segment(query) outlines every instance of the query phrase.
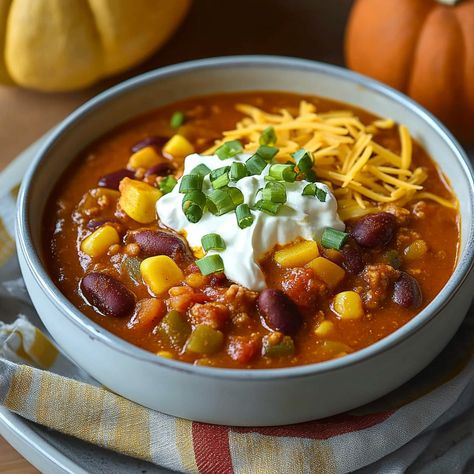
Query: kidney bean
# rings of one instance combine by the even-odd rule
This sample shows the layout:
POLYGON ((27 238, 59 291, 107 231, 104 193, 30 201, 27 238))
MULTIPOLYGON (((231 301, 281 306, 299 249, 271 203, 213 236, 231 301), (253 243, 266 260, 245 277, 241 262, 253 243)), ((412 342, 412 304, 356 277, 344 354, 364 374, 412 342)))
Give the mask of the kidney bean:
POLYGON ((163 162, 153 166, 150 168, 145 172, 145 176, 153 175, 162 176, 167 176, 171 174, 176 170, 174 168, 171 164, 163 162))
POLYGON ((257 301, 258 308, 260 313, 264 318, 270 328, 291 335, 297 332, 302 324, 302 317, 296 305, 286 294, 279 290, 273 289, 265 289, 260 294, 257 301))
POLYGON ((142 230, 144 231, 139 231, 133 234, 133 238, 140 248, 142 253, 146 256, 166 255, 170 257, 175 257, 177 253, 186 254, 186 247, 183 241, 178 237, 167 232, 148 230, 142 230))
POLYGON ((343 259, 342 266, 347 272, 355 275, 359 273, 364 269, 365 265, 364 259, 361 252, 359 248, 345 245, 342 250, 343 259))
POLYGON ((80 286, 82 292, 87 302, 95 307, 104 315, 116 317, 123 317, 128 315, 133 311, 135 304, 135 297, 122 283, 111 276, 107 274, 98 272, 93 272, 84 276, 81 281, 80 286))
POLYGON ((127 177, 133 179, 135 176, 135 172, 131 170, 127 169, 121 169, 103 176, 99 179, 98 184, 99 187, 103 187, 111 189, 118 190, 120 182, 123 178, 127 177))
POLYGON ((422 293, 418 281, 406 272, 401 272, 399 279, 395 282, 392 299, 395 303, 405 308, 416 309, 422 304, 422 293))
POLYGON ((356 223, 352 229, 351 235, 356 241, 360 245, 367 248, 382 247, 388 244, 392 240, 395 233, 396 225, 396 218, 391 214, 383 212, 382 213, 370 214, 363 217, 356 223))
POLYGON ((145 147, 152 146, 160 148, 168 141, 168 137, 156 136, 150 136, 145 138, 134 144, 131 148, 131 152, 134 153, 145 147))

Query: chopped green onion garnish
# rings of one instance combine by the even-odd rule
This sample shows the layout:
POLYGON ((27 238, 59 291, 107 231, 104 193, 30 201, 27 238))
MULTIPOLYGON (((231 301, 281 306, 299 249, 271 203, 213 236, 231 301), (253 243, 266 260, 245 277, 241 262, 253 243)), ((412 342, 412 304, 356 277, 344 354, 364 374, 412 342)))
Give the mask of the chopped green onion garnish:
POLYGON ((343 246, 347 239, 349 234, 332 228, 328 226, 324 231, 321 238, 321 243, 323 247, 328 248, 340 250, 343 246))
POLYGON ((308 152, 304 149, 300 149, 291 155, 294 159, 298 167, 301 172, 307 172, 307 171, 312 169, 313 163, 313 159, 309 152, 308 152))
POLYGON ((257 201, 254 206, 254 209, 259 210, 266 213, 270 215, 276 215, 279 211, 282 206, 282 204, 278 203, 274 203, 271 201, 261 199, 261 200, 257 201))
POLYGON ((195 190, 201 190, 203 182, 203 176, 196 174, 192 174, 190 175, 184 175, 181 180, 179 190, 180 193, 186 193, 195 190))
POLYGON ((310 182, 314 183, 317 179, 317 177, 315 171, 312 169, 308 169, 310 170, 306 171, 303 173, 304 179, 310 182))
POLYGON ((269 175, 279 181, 294 182, 296 178, 297 174, 294 170, 294 164, 274 164, 270 166, 269 175))
POLYGON ((286 202, 287 198, 285 185, 280 182, 269 182, 262 191, 262 196, 263 200, 267 200, 275 203, 279 203, 283 204, 286 202))
POLYGON ((213 255, 208 255, 200 259, 195 262, 203 275, 208 275, 213 273, 220 272, 224 271, 224 264, 221 256, 216 254, 211 254, 213 255))
POLYGON ((249 175, 246 167, 245 164, 239 162, 235 162, 231 164, 230 173, 230 179, 233 181, 238 181, 243 178, 249 175))
POLYGON ((226 189, 231 199, 234 204, 234 207, 236 207, 244 202, 244 198, 243 194, 241 190, 235 187, 230 187, 226 189))
POLYGON ((197 223, 201 219, 206 202, 206 197, 202 191, 195 190, 186 194, 183 198, 182 205, 182 209, 187 219, 192 223, 197 223))
POLYGON ((184 113, 180 111, 175 111, 177 112, 174 112, 170 120, 170 124, 171 128, 176 129, 180 127, 184 122, 185 121, 185 117, 184 113))
POLYGON ((206 252, 210 250, 216 250, 218 251, 225 250, 226 246, 224 241, 220 235, 216 233, 205 234, 201 239, 201 243, 204 250, 206 252))
POLYGON ((260 175, 267 165, 267 163, 262 157, 257 154, 255 154, 249 158, 245 163, 248 171, 249 175, 260 175))
POLYGON ((230 180, 229 181, 229 177, 228 173, 224 174, 223 174, 211 182, 214 189, 217 189, 222 188, 227 186, 230 180))
POLYGON ((243 148, 241 142, 237 140, 232 140, 224 143, 218 148, 217 148, 215 152, 218 157, 223 160, 233 157, 243 151, 243 148))
POLYGON ((303 196, 313 196, 318 197, 319 201, 324 202, 326 201, 327 193, 326 191, 318 187, 315 183, 311 183, 311 184, 306 185, 302 193, 303 196))
POLYGON ((177 183, 177 181, 175 177, 171 175, 168 175, 161 180, 159 184, 160 191, 164 194, 168 194, 169 193, 173 190, 177 183))
POLYGON ((241 203, 236 209, 236 216, 238 224, 241 229, 251 226, 254 220, 254 218, 252 214, 248 205, 244 203, 241 203))
POLYGON ((198 175, 203 177, 209 174, 211 171, 205 164, 201 163, 191 170, 190 174, 193 175, 198 175))
POLYGON ((235 209, 236 206, 227 190, 228 188, 223 189, 217 189, 211 192, 207 197, 207 205, 210 212, 215 215, 219 216, 227 213, 235 209))
POLYGON ((211 182, 215 180, 221 176, 228 173, 230 169, 230 166, 225 166, 223 167, 222 167, 212 170, 210 174, 210 178, 211 182))
POLYGON ((263 131, 260 137, 259 142, 260 145, 266 145, 271 146, 275 144, 277 140, 277 137, 274 128, 270 126, 263 130, 263 131))
POLYGON ((264 177, 264 181, 269 182, 277 182, 278 180, 272 176, 268 175, 265 175, 264 177))
POLYGON ((276 155, 279 152, 279 148, 263 145, 257 149, 256 153, 267 161, 271 161, 276 155))

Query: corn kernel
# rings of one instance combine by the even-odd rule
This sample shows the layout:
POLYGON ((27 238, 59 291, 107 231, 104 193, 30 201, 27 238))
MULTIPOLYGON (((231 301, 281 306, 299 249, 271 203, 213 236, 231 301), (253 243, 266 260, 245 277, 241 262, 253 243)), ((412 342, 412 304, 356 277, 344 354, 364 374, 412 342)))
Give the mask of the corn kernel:
POLYGON ((304 265, 319 256, 319 251, 317 243, 314 241, 305 240, 305 241, 298 242, 277 251, 274 255, 274 260, 283 267, 299 267, 304 265))
POLYGON ((98 228, 81 242, 81 250, 91 257, 97 257, 106 253, 110 247, 120 242, 120 238, 116 229, 109 225, 105 225, 98 228))
POLYGON ((192 273, 187 276, 185 280, 187 284, 191 287, 196 289, 199 288, 203 287, 206 283, 207 282, 207 278, 203 275, 200 273, 192 273))
POLYGON ((163 152, 170 155, 174 157, 184 157, 191 154, 195 152, 193 145, 184 137, 182 135, 176 134, 165 144, 163 148, 163 152))
POLYGON ((156 211, 155 209, 156 201, 163 195, 158 189, 139 181, 128 178, 124 178, 120 183, 119 187, 121 195, 120 198, 119 203, 124 212, 131 218, 140 223, 145 224, 153 222, 156 217, 156 211))
POLYGON ((142 261, 140 265, 140 271, 143 279, 151 291, 156 295, 161 295, 183 280, 184 276, 181 270, 171 258, 167 256, 162 255, 158 256, 150 257, 142 261))
POLYGON ((344 291, 336 295, 333 302, 333 308, 336 313, 343 319, 357 319, 361 318, 364 314, 361 298, 359 294, 353 291, 344 291))
POLYGON ((160 157, 153 147, 149 146, 141 149, 131 155, 128 162, 128 167, 134 169, 143 168, 147 169, 158 164, 160 161, 160 157))
POLYGON ((168 359, 172 359, 174 358, 172 353, 168 351, 159 351, 157 354, 158 356, 163 357, 168 359))
POLYGON ((319 337, 325 338, 334 332, 334 323, 328 320, 323 320, 317 327, 314 332, 319 337))
POLYGON ((328 287, 333 288, 337 287, 344 278, 345 274, 345 270, 333 262, 323 257, 318 257, 310 261, 310 262, 305 266, 312 269, 315 275, 328 285, 328 287))

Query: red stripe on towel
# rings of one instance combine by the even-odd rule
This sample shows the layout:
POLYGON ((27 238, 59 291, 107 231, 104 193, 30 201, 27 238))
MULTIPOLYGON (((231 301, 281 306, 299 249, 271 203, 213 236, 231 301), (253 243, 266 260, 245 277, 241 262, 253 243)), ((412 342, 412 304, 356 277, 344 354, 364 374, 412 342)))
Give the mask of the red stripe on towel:
POLYGON ((192 422, 192 429, 193 444, 196 463, 200 474, 233 474, 233 469, 229 445, 229 428, 225 426, 212 425, 196 422, 192 422))

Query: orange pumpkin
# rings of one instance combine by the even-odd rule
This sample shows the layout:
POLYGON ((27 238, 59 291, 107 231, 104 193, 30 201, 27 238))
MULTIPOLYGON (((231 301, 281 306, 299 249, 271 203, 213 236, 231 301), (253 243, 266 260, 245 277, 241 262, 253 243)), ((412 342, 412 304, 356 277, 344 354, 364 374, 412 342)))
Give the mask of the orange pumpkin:
POLYGON ((356 0, 351 13, 346 33, 345 44, 346 61, 349 68, 380 80, 408 94, 434 113, 464 140, 474 142, 474 0, 457 1, 452 0, 406 0, 356 0))

